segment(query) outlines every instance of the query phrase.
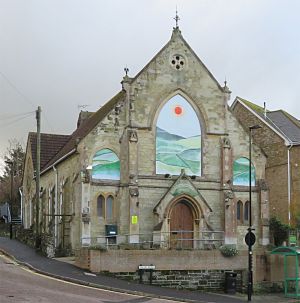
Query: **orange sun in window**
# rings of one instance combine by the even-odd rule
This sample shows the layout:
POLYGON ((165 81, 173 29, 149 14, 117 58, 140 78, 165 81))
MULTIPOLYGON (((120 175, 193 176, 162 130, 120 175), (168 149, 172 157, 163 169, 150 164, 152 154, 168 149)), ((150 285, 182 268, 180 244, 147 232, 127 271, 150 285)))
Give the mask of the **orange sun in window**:
POLYGON ((176 116, 179 116, 183 114, 183 109, 180 105, 176 105, 174 108, 174 112, 176 116))

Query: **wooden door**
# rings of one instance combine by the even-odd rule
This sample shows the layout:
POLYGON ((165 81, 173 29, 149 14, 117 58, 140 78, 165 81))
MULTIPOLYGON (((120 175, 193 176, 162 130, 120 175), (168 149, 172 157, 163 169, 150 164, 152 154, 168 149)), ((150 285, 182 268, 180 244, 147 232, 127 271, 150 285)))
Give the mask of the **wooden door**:
POLYGON ((193 215, 191 209, 186 202, 183 200, 175 204, 171 212, 170 219, 170 248, 193 248, 193 215))

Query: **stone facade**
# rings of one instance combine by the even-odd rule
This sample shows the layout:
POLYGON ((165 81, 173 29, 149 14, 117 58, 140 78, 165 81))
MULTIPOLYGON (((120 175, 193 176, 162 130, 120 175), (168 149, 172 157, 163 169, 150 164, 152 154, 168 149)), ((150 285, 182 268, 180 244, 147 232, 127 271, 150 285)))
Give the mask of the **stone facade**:
MULTIPOLYGON (((122 91, 95 113, 87 116, 86 121, 82 121, 63 148, 43 168, 41 173, 40 232, 52 234, 55 249, 64 248, 79 249, 83 246, 100 245, 114 245, 119 248, 126 244, 136 245, 147 244, 158 249, 179 248, 188 243, 190 249, 214 249, 223 244, 235 245, 241 250, 247 249, 244 239, 247 229, 247 220, 240 224, 237 220, 237 203, 241 201, 246 206, 249 199, 249 187, 245 185, 236 185, 233 181, 233 163, 240 158, 248 158, 249 139, 248 134, 228 108, 227 102, 230 97, 230 92, 227 86, 221 87, 183 38, 179 29, 175 27, 170 40, 158 54, 133 79, 126 75, 122 82, 122 91), (177 95, 188 103, 198 120, 201 128, 201 145, 201 172, 193 175, 182 169, 181 174, 163 173, 156 173, 157 157, 156 150, 157 130, 156 126, 160 113, 168 101, 177 95), (93 178, 94 160, 98 151, 112 151, 120 161, 120 179, 93 178), (185 230, 177 224, 178 231, 172 231, 174 209, 180 204, 190 216, 189 223, 188 237, 184 235, 185 230), (112 235, 107 234, 109 228, 115 228, 112 235)), ((253 186, 252 205, 253 225, 256 231, 257 242, 255 248, 268 244, 268 230, 264 223, 268 219, 267 190, 264 186, 266 157, 259 147, 253 144, 252 157, 256 179, 253 186)), ((25 227, 35 224, 34 207, 34 192, 33 167, 30 146, 28 145, 23 183, 25 207, 25 227)))

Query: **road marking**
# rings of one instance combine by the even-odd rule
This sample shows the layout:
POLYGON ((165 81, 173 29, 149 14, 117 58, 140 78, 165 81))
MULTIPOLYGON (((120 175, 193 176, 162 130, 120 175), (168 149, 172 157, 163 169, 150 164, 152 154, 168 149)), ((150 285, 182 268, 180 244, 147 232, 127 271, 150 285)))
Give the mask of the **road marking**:
POLYGON ((96 277, 96 274, 85 272, 83 273, 88 276, 92 276, 96 277))
MULTIPOLYGON (((104 289, 91 286, 83 285, 68 281, 52 277, 42 274, 35 272, 32 270, 23 266, 20 267, 20 268, 32 274, 33 274, 49 279, 60 282, 64 282, 63 283, 81 287, 95 290, 100 291, 117 294, 120 294, 133 297, 144 298, 156 299, 170 302, 185 302, 183 301, 179 301, 174 298, 175 299, 168 299, 156 297, 153 296, 153 297, 146 294, 145 295, 131 294, 125 292, 127 290, 124 290, 124 292, 111 290, 104 289)), ((202 301, 197 301, 200 302, 202 301)))

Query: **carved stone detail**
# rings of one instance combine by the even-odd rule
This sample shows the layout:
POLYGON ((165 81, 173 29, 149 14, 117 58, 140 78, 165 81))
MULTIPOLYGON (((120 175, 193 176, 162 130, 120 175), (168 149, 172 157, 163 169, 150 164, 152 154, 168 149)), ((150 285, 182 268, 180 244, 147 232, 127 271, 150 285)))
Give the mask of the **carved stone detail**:
POLYGON ((131 197, 138 197, 139 196, 139 192, 138 188, 130 188, 129 191, 131 197))
POLYGON ((269 189, 267 183, 264 179, 260 179, 258 182, 259 184, 259 188, 260 186, 261 190, 266 191, 269 189))
POLYGON ((136 130, 129 130, 129 141, 132 142, 138 142, 138 138, 136 130))
POLYGON ((225 202, 229 202, 230 199, 231 201, 234 197, 234 195, 233 191, 229 190, 227 191, 225 191, 224 194, 224 198, 225 202))
POLYGON ((229 138, 227 137, 225 137, 221 139, 222 144, 223 148, 227 148, 230 149, 231 147, 231 143, 229 138))

